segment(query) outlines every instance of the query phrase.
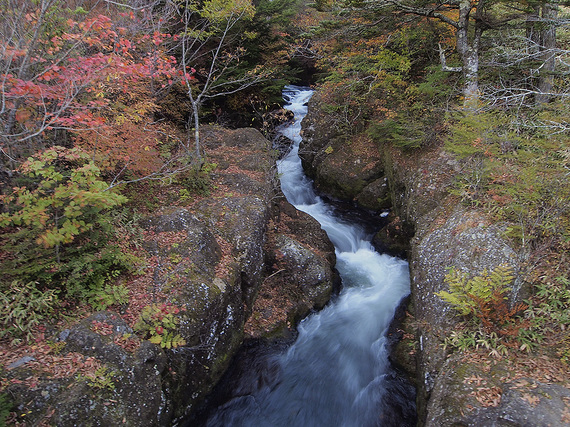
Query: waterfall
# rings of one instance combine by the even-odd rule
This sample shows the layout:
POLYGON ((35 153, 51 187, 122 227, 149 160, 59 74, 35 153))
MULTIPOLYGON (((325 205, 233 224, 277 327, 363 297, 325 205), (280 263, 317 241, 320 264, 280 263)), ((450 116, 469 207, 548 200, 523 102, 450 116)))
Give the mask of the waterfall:
POLYGON ((403 260, 377 253, 367 239, 363 228, 342 219, 313 191, 312 182, 304 175, 298 153, 299 148, 301 121, 307 112, 307 103, 312 93, 310 89, 288 85, 284 91, 285 106, 295 114, 294 122, 280 131, 294 142, 292 149, 278 164, 283 193, 296 208, 308 213, 318 220, 335 246, 338 268, 344 286, 337 298, 319 312, 311 315, 299 324, 297 340, 288 349, 270 357, 267 366, 271 371, 254 391, 239 395, 212 411, 206 424, 212 426, 274 427, 279 426, 345 426, 350 427, 415 425, 415 411, 412 388, 396 376, 388 361, 386 332, 401 299, 409 293, 409 276, 407 263, 403 260))

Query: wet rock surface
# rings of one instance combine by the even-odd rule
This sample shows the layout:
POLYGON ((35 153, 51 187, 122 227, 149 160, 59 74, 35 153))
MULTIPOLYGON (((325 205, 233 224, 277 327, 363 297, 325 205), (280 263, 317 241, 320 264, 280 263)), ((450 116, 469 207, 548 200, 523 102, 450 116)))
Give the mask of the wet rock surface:
POLYGON ((253 308, 253 312, 246 325, 246 332, 250 338, 285 338, 294 335, 296 324, 313 310, 322 308, 329 300, 333 292, 339 289, 340 279, 334 267, 336 260, 334 247, 317 221, 307 214, 296 209, 281 196, 275 204, 268 231, 268 240, 266 244, 266 277, 261 286, 253 308))
MULTIPOLYGON (((566 396, 568 389, 568 374, 558 375, 556 380, 533 381, 534 386, 523 393, 512 379, 519 376, 505 361, 503 376, 459 355, 451 355, 442 343, 458 322, 451 309, 436 293, 447 288, 443 278, 450 267, 473 277, 501 265, 508 265, 517 273, 525 261, 525 254, 518 253, 504 237, 501 224, 494 224, 483 212, 462 206, 460 200, 448 192, 461 169, 459 162, 436 144, 412 152, 400 150, 383 141, 375 141, 360 153, 352 149, 352 143, 365 138, 343 138, 319 107, 320 99, 317 92, 311 100, 308 114, 303 123, 305 141, 302 146, 303 165, 309 175, 313 176, 320 190, 339 199, 355 200, 368 209, 382 209, 388 198, 391 209, 387 224, 375 235, 374 242, 378 248, 394 255, 407 256, 411 272, 411 298, 407 313, 391 332, 402 338, 393 350, 392 359, 397 367, 416 378, 418 393, 417 407, 420 425, 439 426, 465 426, 494 425, 501 426, 564 425, 570 422, 570 406, 566 396), (377 190, 384 179, 387 183, 389 198, 377 190), (370 176, 365 174, 362 162, 369 163, 370 176), (476 373, 480 379, 474 382, 468 372, 476 373), (545 398, 537 402, 533 396, 540 394, 545 398), (370 200, 380 202, 375 206, 370 200)), ((512 284, 512 302, 521 301, 524 296, 520 278, 512 284)))
POLYGON ((274 155, 269 142, 258 132, 252 129, 228 130, 205 126, 203 134, 209 161, 217 165, 212 180, 219 190, 210 196, 202 197, 189 207, 162 207, 161 211, 142 220, 141 225, 146 230, 143 245, 153 264, 148 291, 156 295, 157 300, 179 307, 177 332, 186 343, 170 350, 144 340, 127 348, 116 343, 134 332, 123 320, 110 313, 99 313, 56 334, 63 353, 102 367, 102 378, 95 380, 76 376, 52 380, 39 376, 39 382, 32 387, 17 384, 18 378, 29 376, 30 362, 25 358, 11 368, 10 375, 17 382, 7 390, 16 397, 17 410, 29 412, 26 418, 31 425, 47 420, 55 425, 125 425, 142 426, 167 425, 191 413, 220 379, 243 342, 245 321, 249 318, 265 319, 263 326, 247 326, 247 336, 286 336, 307 313, 326 304, 338 279, 334 267, 334 249, 316 221, 284 202, 276 185, 274 155), (284 280, 289 284, 286 293, 276 296, 266 290, 278 287, 284 280), (266 311, 279 312, 279 316, 265 315, 266 311), (91 385, 98 380, 102 388, 91 385))
POLYGON ((302 132, 303 140, 300 145, 299 152, 305 172, 313 179, 316 187, 319 191, 336 199, 348 201, 354 201, 362 208, 374 210, 378 210, 389 206, 387 186, 384 177, 384 164, 381 152, 376 148, 376 144, 365 135, 359 135, 348 138, 336 128, 329 115, 322 113, 318 107, 320 101, 320 97, 317 91, 309 102, 309 111, 302 124, 303 128, 302 132))

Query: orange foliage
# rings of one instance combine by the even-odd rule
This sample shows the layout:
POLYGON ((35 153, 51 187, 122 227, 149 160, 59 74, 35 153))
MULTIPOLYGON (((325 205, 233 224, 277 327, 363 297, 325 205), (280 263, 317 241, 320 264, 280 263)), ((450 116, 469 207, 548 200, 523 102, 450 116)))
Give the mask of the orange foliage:
POLYGON ((160 166, 157 145, 160 129, 147 125, 155 108, 153 101, 157 89, 173 83, 178 74, 173 57, 166 55, 164 44, 170 35, 155 31, 152 35, 141 32, 135 14, 119 14, 113 17, 92 13, 78 20, 75 16, 57 24, 61 31, 53 35, 46 30, 47 18, 30 6, 21 23, 23 34, 31 38, 0 40, 0 48, 7 56, 0 78, 3 82, 3 96, 5 108, 0 113, 0 119, 9 124, 3 128, 4 134, 14 157, 27 155, 25 140, 47 138, 54 129, 63 129, 76 135, 77 144, 90 151, 103 169, 110 170, 127 166, 130 170, 140 174, 154 171, 160 166), (39 33, 39 42, 35 42, 31 35, 39 33), (21 45, 26 49, 15 49, 21 45))
POLYGON ((75 144, 87 152, 93 153, 94 161, 104 171, 115 173, 125 169, 134 174, 140 176, 155 172, 160 169, 162 162, 158 150, 158 146, 163 139, 164 127, 152 122, 152 113, 158 108, 152 101, 152 96, 148 87, 144 82, 133 82, 126 93, 118 84, 102 84, 100 88, 112 102, 106 110, 101 112, 106 124, 98 128, 75 133, 75 144))

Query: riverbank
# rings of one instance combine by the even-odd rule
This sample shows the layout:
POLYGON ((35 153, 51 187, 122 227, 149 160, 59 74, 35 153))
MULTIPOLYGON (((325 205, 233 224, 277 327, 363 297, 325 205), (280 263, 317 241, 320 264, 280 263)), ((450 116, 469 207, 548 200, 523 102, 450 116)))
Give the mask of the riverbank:
POLYGON ((80 425, 86 421, 103 425, 171 425, 174 420, 192 412, 223 374, 243 340, 245 319, 253 319, 246 328, 248 334, 259 336, 288 333, 309 312, 324 305, 337 285, 334 267, 334 249, 317 223, 285 202, 279 195, 275 178, 275 161, 271 145, 258 131, 251 129, 230 130, 214 127, 203 127, 203 137, 211 170, 200 195, 180 181, 166 186, 141 185, 140 192, 132 194, 141 207, 150 206, 138 224, 141 238, 135 247, 142 266, 139 273, 122 282, 127 291, 127 302, 111 305, 103 312, 95 312, 88 306, 60 325, 50 325, 29 344, 18 347, 2 346, 2 390, 10 398, 11 422, 22 425, 52 424, 61 426, 80 425), (263 285, 280 283, 277 279, 285 272, 296 276, 302 285, 291 286, 286 305, 282 307, 264 305, 263 285), (283 257, 284 250, 292 245, 301 249, 304 257, 283 257), (137 327, 140 313, 147 313, 145 329, 137 327), (275 237, 286 228, 287 242, 275 237), (274 310, 273 316, 266 316, 266 309, 274 310), (306 270, 307 263, 313 265, 310 272, 306 270))
POLYGON ((511 420, 516 425, 563 424, 568 412, 569 382, 567 366, 558 355, 560 334, 554 333, 546 336, 552 347, 535 346, 533 350, 511 346, 501 353, 492 342, 474 339, 472 347, 466 344, 462 350, 452 345, 449 339, 467 330, 462 318, 437 294, 450 288, 445 276, 451 267, 471 278, 504 265, 515 272, 516 280, 508 283, 511 304, 515 305, 529 296, 530 274, 535 259, 545 254, 525 252, 505 235, 508 223, 498 223, 483 209, 466 206, 453 190, 455 182, 465 171, 465 164, 444 149, 443 144, 434 142, 421 149, 404 151, 385 141, 374 140, 365 134, 348 137, 339 133, 329 121, 331 116, 323 113, 318 93, 311 101, 307 118, 303 125, 305 139, 301 147, 305 168, 315 179, 317 187, 332 197, 348 201, 378 211, 390 204, 392 222, 378 234, 377 241, 388 248, 407 252, 410 264, 412 297, 401 335, 405 338, 397 350, 401 366, 409 370, 418 387, 418 414, 422 425, 438 426, 457 425, 486 425, 511 420), (401 232, 407 233, 409 244, 407 248, 402 243, 401 232), (338 191, 335 183, 343 181, 344 185, 338 191), (530 365, 535 369, 522 369, 530 365))
MULTIPOLYGON (((251 345, 240 356, 238 374, 225 379, 210 407, 205 409, 201 422, 208 426, 229 425, 263 425, 280 426, 303 425, 329 425, 362 426, 375 425, 379 416, 389 425, 414 426, 416 420, 413 387, 392 369, 388 360, 389 341, 386 334, 398 304, 409 291, 408 265, 405 261, 377 253, 373 248, 365 231, 360 224, 345 219, 314 192, 312 182, 304 176, 298 152, 302 119, 306 113, 306 102, 312 91, 305 88, 287 87, 284 95, 289 102, 286 107, 295 113, 295 121, 280 131, 295 142, 290 151, 278 164, 282 189, 289 202, 317 219, 335 246, 337 268, 342 279, 343 289, 324 309, 305 318, 299 326, 297 339, 287 347, 251 345)), ((292 247, 283 254, 288 257, 292 247)))

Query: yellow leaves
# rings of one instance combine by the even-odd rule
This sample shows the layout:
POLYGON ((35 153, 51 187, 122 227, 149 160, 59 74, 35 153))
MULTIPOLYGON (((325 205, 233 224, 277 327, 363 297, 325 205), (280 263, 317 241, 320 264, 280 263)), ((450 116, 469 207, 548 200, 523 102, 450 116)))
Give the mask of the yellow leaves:
POLYGON ((148 99, 143 100, 132 105, 125 105, 121 103, 118 103, 112 106, 112 112, 113 110, 115 119, 114 124, 118 126, 122 126, 129 122, 136 123, 140 123, 150 113, 154 112, 158 108, 155 103, 148 99))
POLYGON ((115 124, 119 126, 125 123, 128 119, 124 114, 117 114, 115 117, 115 124))
POLYGON ((149 338, 149 341, 154 344, 160 345, 162 341, 162 336, 160 335, 154 335, 149 338))
POLYGON ((42 183, 30 190, 23 188, 13 188, 14 194, 20 203, 19 209, 5 218, 6 224, 25 224, 35 235, 35 242, 39 245, 48 248, 73 242, 74 238, 90 228, 91 224, 79 218, 92 217, 107 208, 123 203, 126 198, 107 190, 107 184, 99 179, 99 169, 90 162, 88 154, 79 152, 75 149, 70 150, 60 147, 55 147, 30 158, 21 171, 42 183), (62 166, 56 163, 57 159, 65 160, 67 164, 61 172, 56 169, 62 166), (84 164, 77 164, 78 160, 84 164))
POLYGON ((479 311, 481 308, 479 300, 488 301, 492 300, 496 292, 503 295, 509 289, 509 285, 515 277, 512 268, 507 265, 500 265, 490 272, 485 269, 481 275, 469 278, 466 274, 456 270, 452 270, 445 276, 445 283, 449 285, 450 292, 444 291, 438 292, 437 295, 456 309, 460 314, 465 315, 473 314, 478 317, 482 315, 479 311))
POLYGON ((255 8, 250 0, 208 0, 204 2, 201 15, 214 23, 222 23, 225 21, 233 22, 243 18, 244 19, 251 19, 255 14, 255 8))

